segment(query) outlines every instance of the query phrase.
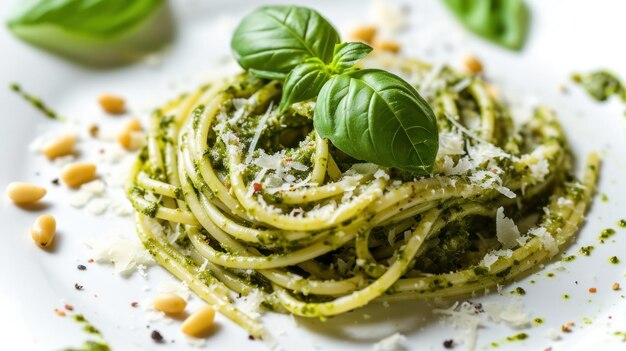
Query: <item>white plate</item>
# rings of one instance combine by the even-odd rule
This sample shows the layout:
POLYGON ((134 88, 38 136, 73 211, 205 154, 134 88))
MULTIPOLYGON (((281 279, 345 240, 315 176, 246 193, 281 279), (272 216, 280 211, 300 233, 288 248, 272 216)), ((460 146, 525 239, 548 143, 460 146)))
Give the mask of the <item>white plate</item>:
MULTIPOLYGON (((100 92, 111 91, 126 97, 136 112, 155 106, 165 97, 174 97, 177 90, 198 85, 216 63, 229 55, 229 34, 223 34, 238 18, 258 5, 242 0, 219 1, 181 0, 172 2, 179 29, 173 46, 157 65, 137 65, 114 70, 88 70, 16 41, 5 28, 0 29, 0 120, 0 189, 14 179, 44 184, 49 190, 43 211, 30 211, 13 206, 4 196, 1 201, 0 282, 0 348, 8 350, 56 350, 79 345, 88 337, 77 324, 52 312, 68 303, 99 327, 114 350, 193 349, 179 332, 180 321, 148 321, 142 308, 131 308, 131 302, 149 300, 161 282, 172 278, 159 267, 150 267, 146 280, 135 273, 128 279, 115 274, 110 266, 85 263, 91 256, 83 241, 116 233, 134 238, 130 217, 121 218, 108 214, 97 216, 71 207, 67 201, 71 192, 61 186, 49 184, 60 169, 28 150, 28 146, 41 132, 63 128, 58 122, 49 121, 5 87, 11 82, 18 82, 27 90, 41 97, 83 131, 90 122, 97 122, 104 129, 114 130, 122 121, 102 116, 95 101, 100 92), (36 248, 27 232, 36 215, 44 212, 53 214, 59 221, 58 241, 50 253, 36 248), (155 345, 149 335, 154 328, 165 336, 167 344, 155 345), (76 270, 79 263, 87 265, 87 271, 76 270), (85 286, 82 292, 74 288, 75 282, 85 286)), ((624 107, 616 101, 598 105, 567 81, 572 71, 607 67, 626 77, 626 50, 623 45, 625 3, 616 1, 529 1, 533 14, 531 36, 523 53, 512 53, 486 43, 464 32, 436 0, 410 4, 410 30, 399 37, 407 54, 458 65, 462 53, 473 52, 483 60, 488 76, 518 105, 543 102, 557 110, 579 160, 589 151, 601 151, 604 161, 599 191, 609 196, 606 202, 597 197, 584 227, 565 255, 577 253, 579 247, 592 244, 596 247, 590 257, 578 256, 572 263, 548 264, 546 269, 504 287, 501 293, 478 297, 474 301, 508 303, 519 298, 530 316, 544 318, 545 324, 524 330, 530 337, 522 342, 502 342, 519 331, 486 321, 479 330, 477 349, 490 349, 492 341, 500 344, 499 350, 554 350, 625 349, 622 338, 613 333, 626 330, 625 302, 621 291, 610 290, 614 281, 626 286, 624 264, 612 265, 607 259, 614 254, 626 262, 624 229, 617 229, 616 222, 626 216, 626 190, 624 186, 626 138, 624 107), (597 238, 602 229, 609 227, 619 230, 613 241, 601 245, 597 238), (513 297, 508 292, 519 285, 528 292, 524 297, 513 297), (553 341, 545 336, 548 329, 556 329, 563 340, 553 341), (574 321, 573 333, 560 333, 561 324, 574 321), (569 94, 559 93, 561 83, 569 86, 569 94), (589 294, 589 287, 597 287, 597 293, 589 294), (545 275, 550 271, 556 272, 553 279, 545 275)), ((325 321, 297 319, 297 326, 288 316, 266 315, 265 320, 284 350, 348 350, 371 349, 374 342, 397 331, 407 336, 407 349, 441 350, 443 339, 459 340, 462 332, 432 316, 429 303, 414 302, 388 307, 374 306, 325 321)), ((220 315, 216 332, 207 341, 207 350, 266 350, 265 343, 249 341, 244 331, 220 315)), ((324 1, 316 1, 314 6, 340 28, 368 19, 368 7, 361 1, 324 1)), ((80 160, 97 159, 99 150, 112 144, 82 138, 80 160)), ((0 2, 0 18, 6 18, 10 2, 0 2)), ((107 168, 119 173, 127 160, 107 168)), ((121 190, 109 187, 114 196, 121 196, 121 190)), ((196 307, 202 302, 193 297, 189 303, 196 307)), ((109 172, 104 165, 99 172, 105 176, 109 172)))

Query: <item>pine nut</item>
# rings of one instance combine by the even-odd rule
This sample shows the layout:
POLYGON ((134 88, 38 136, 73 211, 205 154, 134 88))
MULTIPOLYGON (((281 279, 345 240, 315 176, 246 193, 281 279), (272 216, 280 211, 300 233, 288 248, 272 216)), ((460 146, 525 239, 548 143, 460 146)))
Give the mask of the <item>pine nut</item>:
POLYGON ((401 47, 399 43, 395 41, 389 40, 379 40, 374 43, 375 50, 376 49, 382 51, 393 53, 398 53, 401 49, 401 47))
POLYGON ((14 203, 19 204, 30 204, 35 203, 45 196, 47 192, 46 189, 33 184, 20 182, 11 182, 7 187, 6 192, 8 196, 14 203))
POLYGON ((36 244, 42 248, 50 246, 53 242, 56 230, 56 221, 54 217, 50 215, 42 215, 36 219, 31 231, 31 235, 36 244))
POLYGON ((463 62, 468 73, 473 74, 477 74, 482 72, 483 70, 483 66, 480 60, 473 55, 466 55, 463 60, 463 62))
POLYGON ((211 328, 213 324, 215 313, 214 307, 207 305, 194 313, 187 318, 183 323, 181 329, 183 333, 189 336, 196 337, 201 337, 205 335, 211 328))
POLYGON ((123 114, 125 111, 125 100, 120 97, 108 94, 105 94, 100 96, 98 100, 100 105, 104 111, 110 114, 123 114))
POLYGON ((153 301, 153 305, 156 310, 163 312, 167 314, 178 314, 184 311, 186 307, 186 302, 183 298, 176 294, 172 293, 164 293, 155 297, 153 301))
POLYGON ((144 142, 144 136, 142 132, 141 134, 142 128, 140 122, 137 118, 133 118, 127 122, 122 130, 118 136, 118 141, 121 146, 128 150, 136 150, 143 146, 144 142))
POLYGON ((92 163, 80 162, 72 163, 67 165, 62 169, 61 176, 62 181, 68 186, 72 188, 77 188, 81 185, 95 179, 96 173, 96 165, 92 163))
POLYGON ((359 26, 355 28, 350 32, 349 37, 352 40, 357 41, 361 41, 367 43, 371 43, 376 35, 377 33, 377 27, 366 25, 362 25, 364 26, 359 26))
POLYGON ((50 159, 68 155, 74 153, 74 149, 76 142, 76 136, 69 134, 68 135, 64 135, 52 140, 44 145, 41 150, 44 155, 50 159))

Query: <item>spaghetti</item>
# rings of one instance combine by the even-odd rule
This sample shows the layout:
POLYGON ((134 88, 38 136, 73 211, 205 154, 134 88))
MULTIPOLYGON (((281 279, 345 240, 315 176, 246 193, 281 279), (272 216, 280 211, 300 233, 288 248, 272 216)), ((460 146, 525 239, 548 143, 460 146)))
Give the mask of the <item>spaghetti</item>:
POLYGON ((153 114, 151 133, 132 170, 127 192, 134 206, 138 235, 158 262, 226 316, 247 329, 252 336, 261 337, 265 331, 255 315, 236 307, 234 293, 260 295, 265 308, 307 317, 328 317, 346 312, 376 301, 444 297, 473 293, 520 276, 551 257, 574 236, 592 197, 600 164, 596 155, 589 156, 581 182, 571 176, 571 155, 563 132, 554 114, 548 108, 538 108, 531 119, 516 129, 508 109, 489 93, 489 86, 479 77, 467 77, 445 67, 434 67, 416 60, 378 61, 415 83, 417 89, 428 99, 439 120, 440 146, 433 176, 415 177, 409 173, 360 162, 343 153, 316 135, 312 121, 314 101, 294 104, 281 114, 276 107, 281 97, 281 82, 259 79, 246 74, 210 84, 165 105, 153 114))

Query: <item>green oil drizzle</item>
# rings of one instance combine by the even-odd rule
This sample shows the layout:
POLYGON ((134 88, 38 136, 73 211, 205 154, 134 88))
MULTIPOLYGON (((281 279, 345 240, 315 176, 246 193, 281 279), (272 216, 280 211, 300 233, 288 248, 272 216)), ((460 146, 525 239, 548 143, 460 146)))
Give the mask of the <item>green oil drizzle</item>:
POLYGON ((22 90, 22 88, 16 83, 10 83, 10 89, 15 92, 36 108, 40 111, 47 117, 54 120, 64 120, 63 116, 60 116, 46 105, 42 100, 22 90))
POLYGON ((534 318, 533 321, 536 325, 540 325, 544 323, 544 319, 542 318, 536 317, 538 318, 534 318))
POLYGON ((609 262, 613 264, 618 264, 620 261, 618 257, 617 256, 613 256, 609 258, 609 262))
POLYGON ((570 296, 567 294, 563 294, 562 297, 563 299, 568 300, 570 299, 570 296))
POLYGON ((626 220, 624 219, 622 219, 618 221, 618 224, 617 222, 618 227, 622 228, 626 228, 626 220))

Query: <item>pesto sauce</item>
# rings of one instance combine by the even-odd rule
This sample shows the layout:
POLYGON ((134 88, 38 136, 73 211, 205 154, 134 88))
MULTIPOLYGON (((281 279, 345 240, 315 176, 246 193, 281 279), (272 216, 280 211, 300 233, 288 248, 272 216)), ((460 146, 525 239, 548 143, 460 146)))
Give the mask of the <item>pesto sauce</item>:
POLYGON ((526 290, 521 287, 516 287, 515 289, 511 291, 511 294, 513 294, 522 296, 526 294, 526 290))
POLYGON ((626 220, 624 219, 622 219, 618 221, 617 226, 621 228, 626 228, 626 220))
POLYGON ((561 260, 564 262, 571 262, 575 260, 576 256, 575 255, 572 255, 565 257, 561 260))
POLYGON ((544 319, 542 318, 536 317, 538 318, 534 318, 533 321, 536 325, 540 325, 544 323, 544 319))
POLYGON ((597 71, 584 74, 574 74, 571 79, 582 86, 591 97, 600 102, 605 101, 614 95, 619 97, 626 102, 626 90, 623 84, 619 78, 611 72, 604 70, 597 71))
POLYGON ((580 248, 579 251, 580 254, 586 256, 590 256, 590 255, 594 248, 594 246, 590 246, 592 245, 588 246, 585 246, 580 248))
POLYGON ((623 342, 626 342, 626 332, 615 331, 613 335, 620 337, 621 337, 623 342))
POLYGON ((602 230, 598 239, 599 239, 601 243, 603 243, 614 235, 616 232, 615 230, 611 228, 607 228, 607 229, 602 230))
POLYGON ((609 258, 609 262, 612 264, 618 264, 620 261, 618 257, 617 256, 613 256, 609 258))
POLYGON ((571 297, 567 294, 563 294, 562 297, 564 300, 569 300, 570 298, 571 297))
POLYGON ((100 341, 96 341, 90 340, 84 342, 80 348, 67 348, 62 351, 110 351, 111 349, 109 345, 103 340, 103 336, 101 332, 94 326, 81 314, 76 314, 71 318, 76 322, 82 325, 85 332, 101 339, 100 341))
POLYGON ((515 335, 507 337, 507 341, 519 341, 527 339, 529 337, 528 334, 524 333, 520 333, 515 335))
POLYGON ((10 89, 15 92, 32 105, 40 111, 47 117, 51 119, 61 121, 65 119, 65 118, 59 115, 54 111, 47 106, 41 99, 34 96, 22 90, 22 88, 16 83, 10 83, 10 89))

